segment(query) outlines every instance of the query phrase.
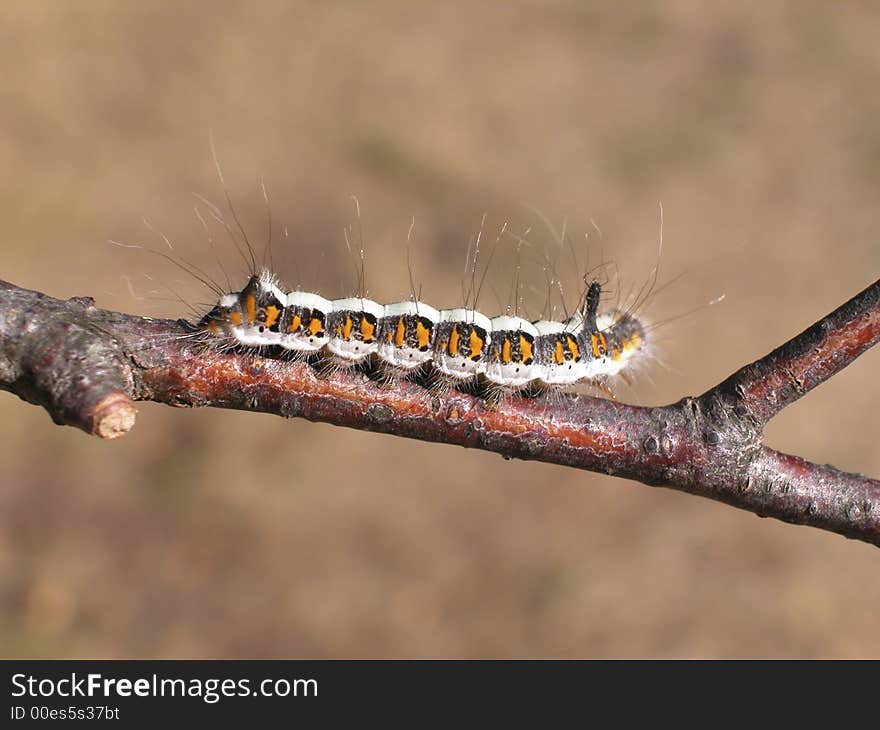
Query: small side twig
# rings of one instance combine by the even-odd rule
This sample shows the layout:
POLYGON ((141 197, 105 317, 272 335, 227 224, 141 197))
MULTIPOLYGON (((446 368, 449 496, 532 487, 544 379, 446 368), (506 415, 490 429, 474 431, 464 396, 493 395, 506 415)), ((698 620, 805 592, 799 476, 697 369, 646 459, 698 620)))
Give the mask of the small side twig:
POLYGON ((707 393, 666 406, 646 407, 575 395, 549 405, 540 399, 511 398, 491 409, 480 399, 456 392, 438 398, 413 382, 381 387, 360 373, 319 374, 308 364, 246 353, 195 352, 186 337, 186 323, 151 319, 100 310, 86 297, 62 301, 0 281, 0 387, 43 406, 57 423, 69 424, 108 439, 122 435, 134 425, 134 400, 151 400, 179 406, 208 406, 257 411, 493 451, 505 456, 561 464, 623 477, 719 500, 757 514, 832 531, 880 546, 880 482, 777 452, 762 445, 764 426, 776 413, 846 366, 880 339, 880 280, 816 324, 757 362, 747 365, 707 393))

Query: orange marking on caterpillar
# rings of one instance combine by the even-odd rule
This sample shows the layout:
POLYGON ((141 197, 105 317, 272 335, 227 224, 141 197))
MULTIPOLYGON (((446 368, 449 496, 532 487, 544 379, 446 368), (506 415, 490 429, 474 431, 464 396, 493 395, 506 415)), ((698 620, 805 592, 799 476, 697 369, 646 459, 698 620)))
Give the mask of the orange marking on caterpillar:
POLYGON ((323 331, 323 324, 321 320, 316 317, 312 317, 309 323, 308 330, 311 335, 315 336, 319 334, 323 331))
POLYGON ((478 335, 475 329, 472 329, 470 334, 469 341, 471 354, 470 355, 470 359, 476 361, 481 357, 485 344, 485 340, 478 335))
POLYGON ((240 312, 230 312, 230 320, 233 326, 237 326, 241 325, 242 321, 242 316, 240 312))
POLYGON ((265 326, 269 328, 273 327, 277 321, 281 313, 281 310, 273 305, 266 306, 266 319, 265 326))
POLYGON ((354 324, 352 319, 350 315, 346 315, 345 321, 340 332, 340 328, 337 328, 337 334, 347 341, 351 339, 351 334, 354 324))
POLYGON ((557 341, 554 350, 552 361, 561 366, 564 362, 564 352, 562 343, 559 341, 557 341))
POLYGON ((503 342, 502 346, 501 355, 501 361, 503 364, 507 364, 511 362, 511 345, 509 337, 506 337, 503 342))
MULTIPOLYGON (((406 330, 403 316, 398 321, 394 335, 394 343, 398 348, 402 348, 405 343, 405 336, 406 330)), ((389 343, 391 339, 391 334, 389 331, 389 343)))
POLYGON ((533 357, 533 349, 532 342, 528 340, 524 335, 520 335, 519 339, 521 360, 525 365, 531 364, 533 357))
POLYGON ((632 335, 623 342, 623 347, 624 351, 630 351, 639 349, 642 343, 642 337, 637 333, 635 333, 632 335))
POLYGON ((288 329, 291 332, 299 330, 302 325, 302 317, 298 314, 294 314, 288 329))
POLYGON ((367 317, 365 315, 361 315, 360 322, 360 331, 364 342, 369 343, 373 341, 376 325, 368 321, 367 317))
POLYGON ((256 297, 253 295, 249 295, 245 297, 246 312, 247 310, 248 323, 251 324, 255 323, 256 319, 256 297))
POLYGON ((423 325, 421 321, 418 321, 416 328, 416 334, 418 347, 423 350, 427 349, 429 347, 430 343, 431 330, 423 325))
POLYGON ((454 357, 458 355, 459 345, 459 339, 458 326, 454 325, 452 329, 450 334, 449 347, 449 354, 454 357))

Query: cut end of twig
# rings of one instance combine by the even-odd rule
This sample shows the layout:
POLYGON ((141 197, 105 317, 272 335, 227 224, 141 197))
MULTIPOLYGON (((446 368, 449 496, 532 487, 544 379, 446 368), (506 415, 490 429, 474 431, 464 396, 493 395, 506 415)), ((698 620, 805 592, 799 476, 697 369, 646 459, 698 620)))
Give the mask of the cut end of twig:
POLYGON ((109 395, 100 401, 94 410, 90 432, 100 438, 107 439, 114 439, 122 436, 132 429, 135 423, 137 411, 133 402, 124 393, 117 392, 109 395))

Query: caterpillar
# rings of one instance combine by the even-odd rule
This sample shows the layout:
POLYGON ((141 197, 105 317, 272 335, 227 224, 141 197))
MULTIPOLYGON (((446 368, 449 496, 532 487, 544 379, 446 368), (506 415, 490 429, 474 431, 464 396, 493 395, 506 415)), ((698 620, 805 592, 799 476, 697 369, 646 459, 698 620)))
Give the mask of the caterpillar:
POLYGON ((619 374, 646 345, 646 327, 633 313, 617 309, 599 315, 601 283, 590 281, 580 311, 565 321, 541 320, 533 322, 518 316, 503 315, 491 318, 474 309, 456 308, 439 310, 423 302, 411 299, 384 305, 362 296, 332 300, 300 290, 285 293, 274 274, 265 269, 251 276, 243 290, 223 294, 215 306, 198 322, 197 329, 218 344, 257 348, 277 347, 295 357, 316 357, 337 368, 348 369, 374 364, 390 379, 403 379, 429 368, 443 385, 465 386, 483 379, 494 394, 506 394, 595 382, 619 374))

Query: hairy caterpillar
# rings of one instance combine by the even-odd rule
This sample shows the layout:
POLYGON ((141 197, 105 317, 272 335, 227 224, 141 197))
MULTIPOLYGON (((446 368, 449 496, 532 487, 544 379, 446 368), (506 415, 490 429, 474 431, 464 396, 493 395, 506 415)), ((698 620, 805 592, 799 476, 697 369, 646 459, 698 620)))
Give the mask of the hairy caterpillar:
POLYGON ((490 318, 476 310, 464 308, 439 310, 423 302, 410 300, 383 305, 362 296, 331 300, 304 291, 283 292, 274 273, 265 269, 253 275, 241 291, 224 294, 196 327, 219 344, 256 348, 277 347, 298 357, 313 356, 341 368, 350 368, 374 362, 380 369, 400 378, 430 367, 443 379, 463 386, 481 379, 506 392, 596 381, 619 374, 646 343, 646 329, 636 315, 620 310, 599 314, 601 283, 590 281, 581 311, 563 323, 546 319, 533 323, 521 317, 504 315, 490 318))

